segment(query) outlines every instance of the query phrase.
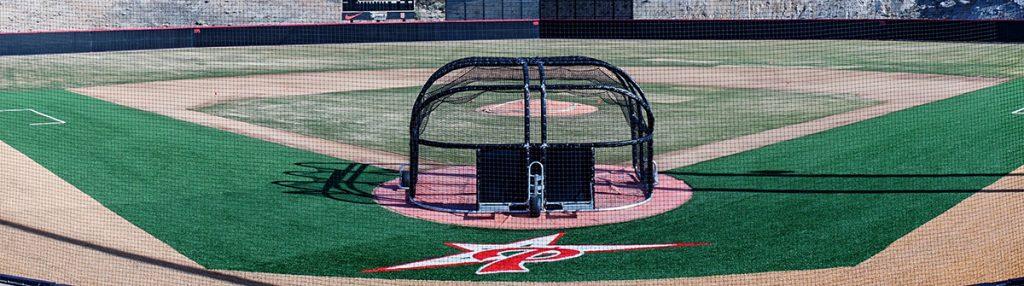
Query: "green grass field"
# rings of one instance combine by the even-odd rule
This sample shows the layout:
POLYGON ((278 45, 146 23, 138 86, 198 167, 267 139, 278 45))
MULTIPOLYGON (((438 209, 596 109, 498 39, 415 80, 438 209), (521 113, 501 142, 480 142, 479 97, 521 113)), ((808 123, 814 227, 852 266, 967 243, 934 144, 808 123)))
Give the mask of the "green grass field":
MULTIPOLYGON (((692 200, 678 209, 650 218, 617 224, 567 230, 561 244, 633 244, 701 241, 713 243, 706 247, 596 254, 556 263, 531 264, 529 274, 477 276, 474 266, 372 274, 361 271, 454 253, 443 242, 502 243, 555 233, 551 231, 485 230, 438 224, 403 217, 374 204, 367 194, 379 183, 396 178, 394 172, 352 163, 118 105, 63 90, 67 87, 168 79, 320 70, 431 67, 467 55, 583 53, 622 65, 792 65, 981 76, 1018 77, 1022 45, 837 41, 696 41, 606 42, 532 41, 259 47, 173 50, 0 58, 0 108, 32 108, 67 121, 67 125, 31 126, 39 118, 27 113, 0 113, 0 138, 121 216, 207 268, 325 276, 446 280, 558 281, 648 279, 820 268, 856 265, 929 220, 1024 163, 1024 152, 1019 141, 1020 117, 1009 114, 1024 105, 1024 80, 1017 80, 926 105, 683 168, 665 171, 688 182, 695 190, 692 200), (318 189, 332 170, 346 170, 346 181, 327 198, 318 189)), ((750 120, 728 123, 720 135, 711 111, 677 115, 693 105, 655 105, 659 116, 708 127, 704 132, 680 133, 683 127, 659 126, 664 145, 690 146, 872 104, 839 96, 756 92, 797 107, 807 103, 814 108, 794 108, 782 114, 744 114, 729 105, 749 100, 750 91, 667 86, 650 87, 665 94, 694 97, 725 118, 750 120)), ((316 107, 338 122, 357 120, 358 111, 387 108, 373 97, 390 91, 369 91, 229 103, 209 112, 244 111, 258 105, 286 111, 311 102, 337 103, 332 107, 316 107)), ((342 136, 354 126, 333 125, 294 131, 323 136, 342 136)), ((387 149, 403 139, 399 138, 358 143, 387 149)), ((377 120, 389 129, 405 115, 399 112, 395 119, 377 120)))

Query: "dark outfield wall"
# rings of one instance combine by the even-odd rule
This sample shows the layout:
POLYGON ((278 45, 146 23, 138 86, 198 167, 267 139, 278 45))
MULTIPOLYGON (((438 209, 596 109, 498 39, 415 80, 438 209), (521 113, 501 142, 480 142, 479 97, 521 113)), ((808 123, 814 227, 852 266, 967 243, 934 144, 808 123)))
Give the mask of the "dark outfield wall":
POLYGON ((443 41, 540 38, 537 24, 531 20, 499 20, 497 21, 458 21, 436 22, 378 23, 343 24, 311 26, 280 26, 204 29, 195 35, 195 47, 308 44, 423 41, 443 41))
POLYGON ((1024 44, 1024 21, 938 20, 540 20, 538 25, 536 20, 502 20, 498 21, 465 21, 268 26, 181 28, 0 34, 0 55, 20 55, 198 47, 381 42, 548 38, 591 39, 709 39, 713 40, 824 39, 1009 42, 1024 44))
POLYGON ((540 26, 540 34, 542 38, 605 39, 675 39, 728 40, 770 40, 774 39, 791 40, 833 39, 870 40, 947 41, 990 42, 1024 42, 1024 21, 986 20, 625 20, 544 20, 540 26))
POLYGON ((19 33, 0 34, 0 55, 21 55, 151 49, 234 46, 381 42, 428 41, 539 38, 537 24, 532 20, 517 20, 513 21, 458 21, 436 22, 371 23, 314 25, 285 25, 271 26, 171 28, 120 30, 19 33))

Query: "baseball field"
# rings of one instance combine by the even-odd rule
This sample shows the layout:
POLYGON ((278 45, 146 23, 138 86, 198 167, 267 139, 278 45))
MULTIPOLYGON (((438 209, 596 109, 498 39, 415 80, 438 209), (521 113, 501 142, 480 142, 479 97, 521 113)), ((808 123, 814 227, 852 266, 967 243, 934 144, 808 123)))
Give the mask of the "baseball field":
MULTIPOLYGON (((881 41, 650 41, 522 40, 234 47, 0 57, 0 172, 5 178, 0 185, 0 253, 25 260, 0 260, 0 270, 75 284, 118 284, 107 279, 164 283, 316 284, 443 283, 438 281, 594 282, 628 284, 726 284, 739 281, 790 284, 819 283, 919 283, 937 280, 958 284, 1007 279, 1024 272, 1019 242, 1023 237, 1024 146, 1021 134, 1024 104, 1024 45, 881 41), (484 229, 425 221, 392 212, 375 201, 374 188, 398 177, 398 166, 408 160, 410 110, 423 83, 443 63, 469 56, 550 56, 583 54, 620 66, 643 87, 656 117, 654 155, 662 173, 684 181, 692 197, 679 207, 654 216, 614 224, 554 230, 484 229), (481 274, 479 264, 455 264, 391 271, 387 267, 457 254, 468 244, 504 245, 555 235, 550 245, 674 245, 668 248, 593 253, 559 261, 538 255, 519 262, 527 273, 481 274), (339 179, 325 195, 321 189, 332 175, 339 179)), ((473 111, 484 105, 503 102, 483 100, 446 123, 477 132, 451 134, 462 140, 507 135, 507 131, 485 128, 500 118, 473 111)), ((569 138, 595 136, 573 126, 586 123, 570 117, 558 122, 554 135, 569 138)), ((470 158, 427 153, 425 159, 437 162, 468 162, 470 158)), ((574 101, 598 108, 594 121, 612 118, 600 101, 574 101)))

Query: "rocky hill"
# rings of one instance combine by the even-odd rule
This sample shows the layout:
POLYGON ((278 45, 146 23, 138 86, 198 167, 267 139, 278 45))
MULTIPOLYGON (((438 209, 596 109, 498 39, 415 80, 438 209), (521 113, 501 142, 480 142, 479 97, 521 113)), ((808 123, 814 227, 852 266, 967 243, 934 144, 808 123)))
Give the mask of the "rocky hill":
MULTIPOLYGON (((107 1, 85 0, 0 0, 0 32, 19 32, 45 30, 70 30, 139 27, 226 25, 238 25, 268 23, 325 23, 342 21, 341 0, 111 0, 107 1)), ((635 0, 634 14, 637 19, 816 19, 821 18, 872 19, 926 18, 931 19, 1024 19, 1024 0, 635 0)), ((417 9, 420 19, 437 20, 444 17, 444 0, 419 0, 417 9)))
POLYGON ((639 19, 822 19, 889 19, 912 18, 941 19, 1024 19, 1024 0, 799 0, 636 0, 634 8, 635 17, 639 19))

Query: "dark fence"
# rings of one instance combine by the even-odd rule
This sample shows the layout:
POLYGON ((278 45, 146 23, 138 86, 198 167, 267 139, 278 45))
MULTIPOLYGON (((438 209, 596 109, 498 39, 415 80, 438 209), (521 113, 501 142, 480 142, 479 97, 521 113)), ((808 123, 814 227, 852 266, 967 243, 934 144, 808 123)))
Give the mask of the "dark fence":
POLYGON ((677 39, 700 40, 800 40, 825 39, 876 40, 1010 42, 1024 42, 1024 21, 942 20, 543 20, 540 26, 540 37, 545 38, 597 39, 677 39))
POLYGON ((380 42, 472 40, 499 39, 539 38, 539 33, 534 21, 519 20, 515 21, 463 21, 310 25, 251 26, 243 27, 209 27, 92 31, 79 31, 0 34, 0 55, 20 55, 152 49, 231 46, 347 43, 380 42))
POLYGON ((447 20, 471 20, 494 19, 536 19, 540 18, 538 9, 539 7, 538 0, 446 0, 445 5, 445 15, 447 20))
POLYGON ((419 22, 367 24, 345 24, 310 26, 246 27, 230 28, 206 29, 195 35, 195 47, 202 47, 260 45, 319 44, 338 43, 429 41, 444 41, 498 39, 539 38, 538 30, 532 21, 452 21, 448 22, 419 22))
POLYGON ((538 23, 532 20, 502 20, 498 21, 463 21, 269 26, 181 28, 0 34, 0 55, 22 55, 198 47, 382 42, 546 38, 589 39, 654 39, 755 40, 783 39, 798 40, 825 39, 942 41, 1007 42, 1024 43, 1024 21, 940 20, 542 20, 538 23))
POLYGON ((0 55, 19 55, 110 51, 127 50, 152 49, 177 48, 194 46, 193 29, 155 29, 151 30, 86 31, 64 32, 29 33, 17 34, 0 34, 0 55))

